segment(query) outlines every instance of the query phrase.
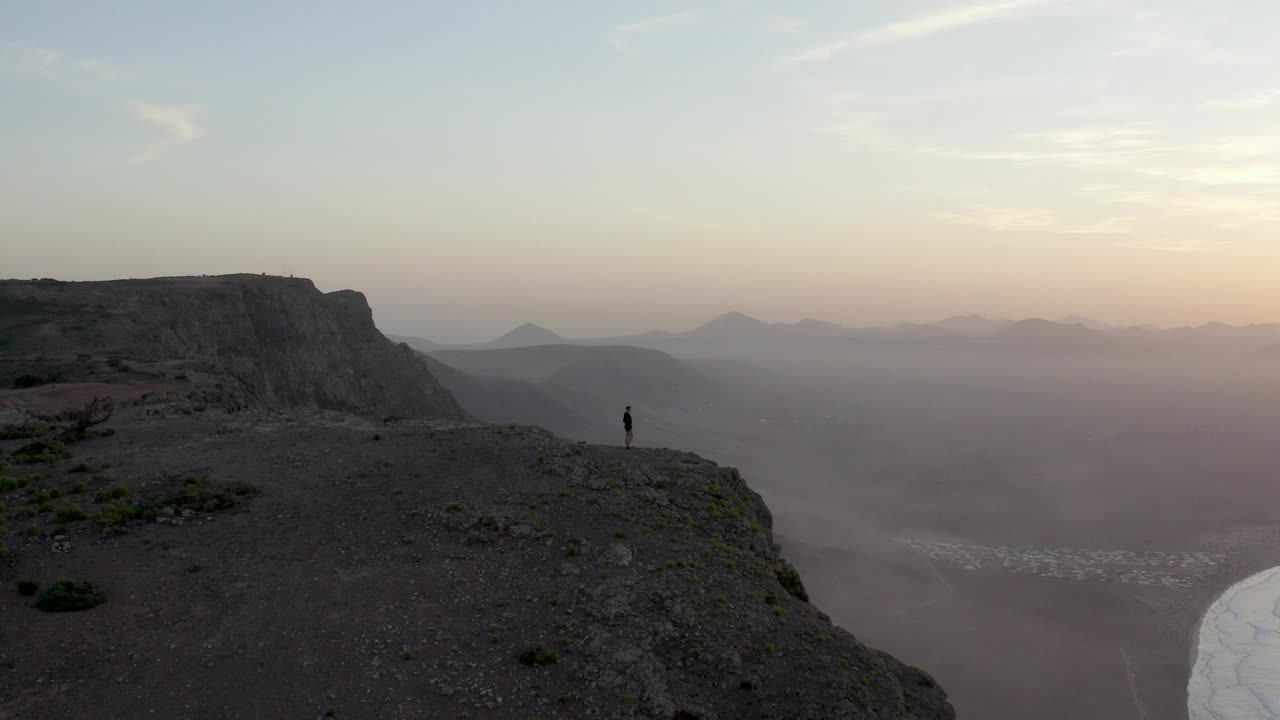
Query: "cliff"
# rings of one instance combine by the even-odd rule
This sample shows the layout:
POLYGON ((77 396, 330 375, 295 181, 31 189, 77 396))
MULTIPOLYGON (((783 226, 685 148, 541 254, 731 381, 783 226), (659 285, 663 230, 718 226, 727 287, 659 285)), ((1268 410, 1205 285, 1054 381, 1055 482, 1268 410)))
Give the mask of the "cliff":
POLYGON ((807 602, 802 582, 774 545, 769 511, 736 471, 679 451, 578 445, 530 428, 403 421, 391 425, 315 411, 170 412, 164 405, 125 408, 108 425, 115 434, 88 438, 33 466, 15 458, 0 474, 0 501, 22 516, 0 540, 7 545, 0 567, 0 668, 0 717, 112 718, 154 714, 158 717, 551 718, 950 720, 955 715, 930 675, 864 645, 807 602), (80 613, 45 614, 15 588, 17 578, 48 585, 61 577, 93 582, 107 602, 80 613))
POLYGON ((0 381, 54 382, 121 382, 138 383, 179 380, 202 398, 234 406, 263 405, 323 408, 379 417, 391 415, 459 418, 463 413, 449 392, 435 380, 423 359, 406 346, 392 343, 377 330, 364 295, 350 290, 321 294, 309 280, 247 275, 96 282, 0 281, 0 381))
POLYGON ((737 472, 683 451, 582 445, 534 428, 457 421, 460 411, 417 356, 378 335, 363 297, 353 291, 322 295, 307 281, 239 276, 102 283, 0 283, 0 329, 7 372, 43 373, 26 392, 54 398, 71 381, 94 379, 94 388, 161 387, 119 405, 107 423, 78 433, 50 418, 0 426, 0 618, 0 717, 127 717, 546 718, 649 718, 655 720, 954 720, 945 694, 927 673, 864 645, 810 604, 802 581, 773 540, 771 512, 737 472), (192 405, 191 397, 233 382, 248 406, 192 405), (368 419, 401 410, 434 417, 368 419))

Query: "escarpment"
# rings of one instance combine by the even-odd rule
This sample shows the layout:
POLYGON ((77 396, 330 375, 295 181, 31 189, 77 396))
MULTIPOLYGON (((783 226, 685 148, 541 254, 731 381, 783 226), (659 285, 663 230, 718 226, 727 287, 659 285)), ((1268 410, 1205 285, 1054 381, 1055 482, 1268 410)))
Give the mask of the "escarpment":
POLYGON ((88 382, 167 383, 166 390, 231 405, 304 406, 381 417, 392 415, 458 418, 464 414, 450 393, 434 378, 424 360, 406 346, 390 342, 376 328, 363 294, 350 290, 321 294, 309 280, 247 275, 94 282, 0 281, 0 381, 31 378, 33 382, 88 382))

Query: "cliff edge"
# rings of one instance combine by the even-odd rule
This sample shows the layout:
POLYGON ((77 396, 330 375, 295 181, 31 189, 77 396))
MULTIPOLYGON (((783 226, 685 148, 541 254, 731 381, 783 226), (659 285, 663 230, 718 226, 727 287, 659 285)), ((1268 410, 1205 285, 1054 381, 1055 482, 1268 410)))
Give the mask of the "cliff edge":
POLYGON ((769 511, 736 471, 680 451, 578 445, 532 428, 406 421, 388 425, 332 412, 255 410, 183 414, 141 404, 118 411, 101 434, 67 445, 65 454, 32 461, 10 442, 0 499, 16 517, 3 537, 8 557, 0 561, 0 715, 16 718, 227 717, 443 718, 864 719, 948 720, 955 715, 930 675, 865 646, 807 602, 802 582, 774 545, 769 511), (19 578, 39 582, 42 590, 61 577, 93 582, 107 601, 83 612, 43 613, 14 584, 19 578))

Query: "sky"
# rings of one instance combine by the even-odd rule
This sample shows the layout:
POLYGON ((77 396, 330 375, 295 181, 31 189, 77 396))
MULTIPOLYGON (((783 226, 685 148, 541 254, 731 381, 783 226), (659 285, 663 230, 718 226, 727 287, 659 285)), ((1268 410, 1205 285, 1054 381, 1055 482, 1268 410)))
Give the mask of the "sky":
POLYGON ((855 0, 812 2, 473 1, 469 2, 88 2, 9 0, 0 6, 0 277, 83 279, 261 271, 311 277, 323 291, 352 288, 366 292, 383 330, 452 342, 484 339, 531 320, 571 337, 688 328, 729 309, 780 322, 811 316, 858 326, 975 312, 1008 317, 1084 315, 1116 322, 1280 321, 1280 8, 1273 0, 855 0))

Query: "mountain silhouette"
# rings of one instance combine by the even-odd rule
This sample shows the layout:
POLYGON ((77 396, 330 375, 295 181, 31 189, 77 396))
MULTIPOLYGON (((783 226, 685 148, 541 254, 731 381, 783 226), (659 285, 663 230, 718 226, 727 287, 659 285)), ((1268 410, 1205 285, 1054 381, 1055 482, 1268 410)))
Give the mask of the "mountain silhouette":
POLYGON ((688 332, 687 336, 744 339, 753 339, 768 335, 772 328, 770 324, 736 311, 723 314, 688 332))
POLYGON ((1119 349, 1125 345, 1120 339, 1103 331, 1092 329, 1080 324, 1068 324, 1055 322, 1039 318, 1032 318, 1015 322, 994 335, 992 339, 1001 344, 1031 350, 1060 352, 1065 351, 1107 351, 1119 349))
POLYGON ((990 336, 1010 326, 1010 321, 990 318, 977 314, 970 315, 950 317, 936 323, 936 326, 954 334, 975 337, 981 337, 990 336))
POLYGON ((491 347, 523 347, 564 343, 564 338, 552 331, 532 323, 527 322, 510 331, 491 343, 491 347))

